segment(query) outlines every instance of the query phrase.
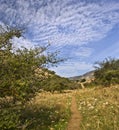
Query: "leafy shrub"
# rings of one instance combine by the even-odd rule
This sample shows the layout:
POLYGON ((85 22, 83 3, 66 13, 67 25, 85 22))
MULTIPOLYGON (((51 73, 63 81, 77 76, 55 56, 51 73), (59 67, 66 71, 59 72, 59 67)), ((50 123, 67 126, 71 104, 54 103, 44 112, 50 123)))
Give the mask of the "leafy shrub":
POLYGON ((21 122, 20 121, 20 110, 8 108, 7 108, 0 110, 0 129, 3 130, 15 130, 19 128, 21 122))
POLYGON ((100 63, 98 63, 99 68, 98 66, 94 74, 95 78, 95 82, 99 83, 97 84, 103 84, 101 85, 108 86, 118 84, 119 84, 119 79, 118 81, 119 73, 119 60, 117 59, 118 60, 112 59, 106 59, 106 60, 100 63))
POLYGON ((86 80, 84 77, 83 80, 82 78, 80 82, 85 82, 86 80))

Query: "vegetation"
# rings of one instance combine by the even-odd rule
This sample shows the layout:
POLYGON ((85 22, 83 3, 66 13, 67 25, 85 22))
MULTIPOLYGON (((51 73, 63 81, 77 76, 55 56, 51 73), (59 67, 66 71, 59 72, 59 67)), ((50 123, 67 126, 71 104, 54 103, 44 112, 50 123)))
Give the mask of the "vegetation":
POLYGON ((46 55, 44 55, 44 51, 48 50, 47 49, 47 47, 39 47, 31 49, 24 48, 20 49, 19 49, 14 52, 12 45, 13 45, 10 41, 14 36, 19 37, 22 35, 20 30, 11 29, 9 30, 4 30, 0 35, 0 93, 1 91, 0 97, 12 96, 13 98, 14 103, 18 100, 22 101, 27 100, 32 97, 35 93, 37 91, 41 88, 40 87, 38 84, 38 82, 40 82, 45 78, 44 73, 44 71, 37 76, 37 69, 42 69, 45 65, 52 64, 54 64, 53 65, 57 63, 62 60, 56 58, 56 53, 49 53, 46 55))
POLYGON ((110 59, 106 59, 102 62, 99 62, 98 65, 98 67, 96 67, 96 70, 94 74, 96 83, 104 86, 108 86, 112 85, 119 84, 119 59, 115 60, 117 59, 113 59, 109 58, 110 59))
POLYGON ((71 113, 70 110, 71 96, 73 91, 63 91, 65 90, 82 88, 80 84, 84 82, 86 87, 95 87, 92 89, 86 88, 80 91, 76 90, 74 93, 77 99, 78 108, 82 115, 81 130, 91 130, 95 129, 99 130, 117 130, 119 127, 119 97, 118 95, 119 87, 114 85, 119 84, 119 60, 113 59, 107 59, 99 63, 94 73, 95 79, 90 83, 83 79, 79 82, 72 81, 66 78, 61 77, 55 74, 55 72, 47 70, 45 66, 54 65, 64 60, 57 58, 57 52, 51 53, 47 52, 48 46, 40 47, 29 49, 23 47, 16 50, 14 50, 11 40, 14 36, 18 38, 22 36, 22 31, 15 29, 5 29, 1 28, 0 39, 0 130, 17 130, 15 129, 23 130, 61 130, 65 130, 71 113), (96 87, 100 85, 103 86, 112 86, 109 88, 104 88, 96 87), (51 92, 45 92, 49 90, 51 92))
POLYGON ((76 89, 80 87, 81 86, 73 81, 70 81, 69 79, 62 77, 59 76, 54 74, 54 75, 51 76, 47 79, 42 82, 41 83, 42 89, 46 91, 51 91, 52 92, 56 91, 63 92, 65 90, 72 89, 76 89))
POLYGON ((84 77, 83 80, 82 78, 80 82, 86 82, 86 79, 84 77))
MULTIPOLYGON (((59 117, 61 116, 59 114, 57 118, 57 113, 53 113, 54 110, 58 111, 57 110, 56 106, 46 106, 42 106, 42 108, 37 109, 37 105, 34 109, 32 106, 30 110, 27 106, 28 101, 30 101, 36 94, 41 88, 42 90, 41 82, 42 82, 50 77, 54 73, 44 68, 46 66, 50 65, 54 65, 63 60, 58 58, 57 57, 57 52, 51 53, 44 53, 44 51, 46 52, 48 46, 46 47, 38 47, 31 49, 24 48, 20 48, 16 50, 14 50, 12 41, 11 40, 14 36, 18 38, 22 36, 22 34, 21 30, 11 29, 5 28, 1 28, 0 39, 0 118, 0 128, 1 130, 8 129, 6 130, 13 129, 24 129, 23 127, 29 126, 30 125, 32 121, 35 125, 34 120, 39 122, 40 123, 46 121, 46 117, 50 119, 50 116, 53 116, 58 123, 60 119, 64 118, 64 116, 59 117), (40 117, 44 115, 43 120, 39 121, 38 118, 40 117), (37 114, 39 114, 39 117, 37 117, 37 114), (55 115, 51 115, 51 113, 53 114, 55 115)), ((53 124, 49 120, 50 124, 49 125, 53 124)), ((46 126, 47 128, 47 124, 46 122, 46 126)))
POLYGON ((81 90, 79 92, 78 91, 76 96, 77 100, 78 108, 81 114, 82 118, 80 125, 81 130, 118 130, 119 128, 119 96, 118 94, 119 90, 119 86, 112 87, 108 88, 97 88, 81 90))
POLYGON ((24 105, 19 105, 5 109, 0 109, 0 129, 3 130, 18 130, 16 129, 24 130, 22 129, 29 130, 49 130, 53 129, 58 130, 65 130, 68 120, 70 116, 70 107, 71 97, 67 94, 53 94, 49 92, 41 92, 43 93, 38 93, 36 97, 29 102, 23 106, 24 105))

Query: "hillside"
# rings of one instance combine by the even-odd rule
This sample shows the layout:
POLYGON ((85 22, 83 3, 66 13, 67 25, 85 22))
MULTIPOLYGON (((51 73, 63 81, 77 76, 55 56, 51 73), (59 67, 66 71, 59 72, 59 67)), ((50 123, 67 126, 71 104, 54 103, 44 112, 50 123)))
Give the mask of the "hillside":
POLYGON ((94 77, 94 71, 90 71, 82 75, 78 76, 71 77, 68 79, 72 80, 76 80, 87 79, 87 80, 95 78, 94 77))

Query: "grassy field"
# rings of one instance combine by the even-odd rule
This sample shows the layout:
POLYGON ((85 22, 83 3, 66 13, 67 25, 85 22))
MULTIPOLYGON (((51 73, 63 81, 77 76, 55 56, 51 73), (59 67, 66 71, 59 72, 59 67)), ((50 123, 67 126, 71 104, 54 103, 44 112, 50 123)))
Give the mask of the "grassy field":
POLYGON ((80 125, 81 123, 81 130, 119 130, 119 86, 115 86, 115 87, 106 88, 102 88, 86 89, 82 90, 77 92, 76 97, 78 106, 78 110, 80 111, 82 118, 80 125))
POLYGON ((40 93, 27 105, 26 110, 23 115, 23 119, 27 119, 28 125, 27 123, 26 129, 42 130, 65 130, 67 126, 68 121, 70 116, 70 111, 71 99, 71 95, 65 94, 54 94, 46 92, 42 92, 44 93, 40 93))
POLYGON ((80 129, 83 130, 119 130, 119 86, 114 86, 116 87, 111 87, 103 88, 99 87, 95 88, 89 88, 77 90, 70 91, 69 93, 60 94, 42 93, 38 94, 34 100, 32 101, 34 106, 41 108, 40 111, 42 110, 42 115, 40 116, 41 123, 38 127, 38 122, 36 123, 38 128, 38 129, 45 130, 49 129, 52 130, 65 130, 67 126, 68 121, 70 117, 70 112, 71 98, 73 94, 76 97, 77 105, 79 112, 81 116, 80 129), (48 109, 41 109, 43 108, 47 108, 48 109), (46 113, 47 117, 45 115, 46 113))
POLYGON ((71 99, 71 95, 67 94, 53 94, 49 92, 41 92, 43 93, 38 93, 36 97, 26 104, 22 106, 20 105, 12 107, 9 107, 5 109, 0 109, 0 130, 17 130, 15 129, 22 130, 65 130, 67 126, 67 124, 71 114, 70 111, 71 99))
POLYGON ((79 111, 81 117, 80 124, 80 129, 83 130, 119 130, 119 86, 114 86, 116 87, 111 87, 103 88, 99 87, 95 88, 88 88, 76 90, 68 91, 70 92, 60 93, 55 93, 53 94, 49 92, 44 92, 38 93, 36 97, 29 102, 24 106, 18 106, 14 108, 8 109, 1 109, 0 114, 0 129, 3 130, 7 128, 14 130, 18 129, 19 130, 66 130, 69 120, 71 116, 71 110, 70 112, 71 102, 72 96, 76 97, 77 107, 79 111))

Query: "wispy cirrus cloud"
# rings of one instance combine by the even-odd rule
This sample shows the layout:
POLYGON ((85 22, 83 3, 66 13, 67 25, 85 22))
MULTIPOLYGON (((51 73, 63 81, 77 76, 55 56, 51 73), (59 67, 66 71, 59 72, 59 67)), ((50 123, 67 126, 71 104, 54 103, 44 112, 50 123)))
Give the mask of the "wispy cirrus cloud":
POLYGON ((30 48, 34 48, 34 47, 33 43, 29 40, 22 37, 18 38, 17 37, 13 37, 13 39, 11 39, 11 41, 13 44, 13 49, 16 50, 23 47, 30 49, 30 48))
POLYGON ((75 56, 82 57, 80 56, 87 57, 88 57, 92 54, 93 50, 92 48, 86 47, 81 47, 77 49, 73 52, 75 56))
MULTIPOLYGON (((101 1, 93 0, 89 0, 88 2, 85 0, 77 1, 79 0, 23 0, 1 0, 0 3, 0 22, 3 23, 7 24, 11 26, 16 26, 25 27, 26 31, 25 35, 26 39, 20 38, 22 39, 14 39, 15 43, 16 42, 20 44, 16 46, 23 45, 30 47, 35 43, 40 45, 45 44, 47 44, 49 41, 53 47, 53 49, 61 49, 61 55, 65 57, 85 57, 90 57, 93 52, 93 48, 88 47, 84 47, 84 45, 88 45, 89 43, 98 41, 106 37, 111 30, 118 24, 119 24, 119 1, 117 0, 99 0, 101 1), (72 47, 69 49, 66 47, 68 46, 72 47)), ((66 68, 64 72, 69 70, 70 69, 74 70, 71 66, 71 69, 70 67, 72 63, 76 66, 81 62, 74 61, 76 62, 71 62, 62 67, 60 65, 58 69, 54 69, 59 72, 60 68, 66 68)), ((86 62, 85 63, 81 63, 81 65, 83 65, 85 69, 86 62)), ((87 63, 88 67, 91 68, 89 64, 87 63)))
POLYGON ((105 37, 108 32, 113 28, 113 26, 119 22, 119 3, 115 2, 110 2, 102 3, 104 2, 90 3, 82 2, 67 0, 66 2, 65 0, 61 1, 55 0, 57 1, 35 1, 31 0, 29 1, 21 0, 17 0, 15 1, 10 4, 10 0, 6 5, 5 1, 1 2, 1 8, 0 12, 4 14, 6 16, 1 20, 7 21, 8 18, 9 20, 9 24, 14 25, 18 24, 22 25, 31 26, 32 30, 32 40, 38 43, 42 42, 47 43, 49 39, 53 44, 60 44, 61 46, 65 44, 85 44, 93 40, 98 40, 105 37))

